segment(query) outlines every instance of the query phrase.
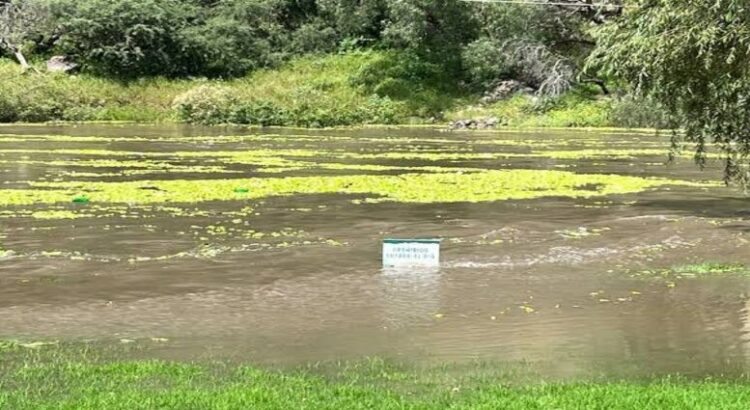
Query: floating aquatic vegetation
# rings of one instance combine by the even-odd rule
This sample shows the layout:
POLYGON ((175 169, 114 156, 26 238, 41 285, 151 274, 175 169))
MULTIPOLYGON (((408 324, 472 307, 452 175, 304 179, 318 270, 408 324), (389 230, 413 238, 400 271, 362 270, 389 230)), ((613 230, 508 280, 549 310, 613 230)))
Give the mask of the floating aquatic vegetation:
POLYGON ((225 151, 185 151, 163 152, 142 152, 84 149, 56 149, 50 150, 12 149, 0 150, 0 154, 43 154, 55 156, 104 156, 110 158, 124 157, 150 159, 187 159, 191 158, 220 159, 228 163, 286 167, 300 165, 296 158, 316 159, 333 158, 403 160, 446 161, 481 160, 491 160, 509 158, 529 157, 563 159, 607 158, 614 159, 629 159, 641 156, 666 156, 668 151, 662 148, 644 149, 582 149, 560 150, 533 150, 529 152, 458 152, 427 147, 426 151, 412 148, 408 151, 398 152, 390 149, 389 151, 368 153, 348 152, 340 150, 330 151, 303 149, 272 149, 225 151))
POLYGON ((745 276, 750 274, 750 268, 742 264, 731 263, 731 264, 712 262, 703 262, 701 263, 675 266, 668 268, 643 270, 629 273, 631 277, 644 278, 684 279, 687 278, 697 278, 723 276, 745 276))
POLYGON ((666 158, 669 150, 660 148, 654 149, 592 149, 566 150, 535 152, 533 154, 556 159, 592 159, 597 158, 620 159, 632 159, 641 156, 662 156, 666 158))
POLYGON ((0 164, 7 164, 30 165, 50 167, 92 168, 99 169, 103 168, 118 169, 123 168, 127 170, 117 174, 122 176, 155 173, 153 172, 144 172, 147 170, 158 171, 158 173, 224 173, 229 172, 222 166, 183 165, 179 165, 166 161, 138 160, 113 160, 109 159, 83 160, 48 160, 50 161, 38 160, 20 159, 18 160, 0 160, 0 164))
POLYGON ((36 142, 45 141, 61 143, 70 142, 82 143, 101 142, 136 142, 185 143, 217 144, 226 143, 259 142, 264 141, 270 142, 309 141, 317 142, 351 140, 355 138, 344 136, 292 134, 268 134, 264 134, 200 136, 153 136, 149 137, 135 136, 119 136, 115 137, 95 136, 46 135, 0 134, 0 142, 36 142))
POLYGON ((174 180, 107 182, 30 182, 31 189, 0 189, 0 206, 51 204, 69 201, 72 196, 85 194, 92 202, 144 204, 163 203, 189 203, 261 198, 302 194, 348 194, 365 196, 374 200, 417 203, 454 202, 484 202, 515 199, 529 199, 553 196, 584 198, 617 194, 627 194, 670 185, 693 186, 714 186, 709 184, 675 180, 614 175, 588 174, 543 170, 497 170, 472 173, 444 173, 426 174, 329 176, 206 180, 174 180), (236 186, 248 187, 249 192, 237 199, 236 186))
MULTIPOLYGON (((603 138, 580 138, 552 139, 545 135, 544 138, 531 139, 527 138, 523 139, 516 138, 494 139, 486 139, 478 138, 469 140, 472 144, 481 145, 516 146, 542 148, 579 146, 588 147, 603 147, 635 145, 640 147, 645 146, 660 147, 658 148, 669 149, 669 143, 662 140, 636 138, 628 140, 619 140, 603 138)), ((448 141, 455 143, 455 140, 448 141)))
POLYGON ((132 255, 128 256, 108 255, 99 255, 79 251, 53 250, 22 253, 0 250, 0 259, 15 257, 33 260, 44 259, 61 259, 75 261, 94 261, 104 263, 112 263, 125 262, 133 264, 138 263, 165 261, 184 258, 213 259, 228 253, 259 251, 290 248, 294 247, 313 246, 339 247, 349 245, 332 239, 320 237, 316 238, 300 239, 302 235, 297 231, 287 233, 277 232, 263 233, 254 237, 257 241, 250 243, 233 244, 213 243, 205 243, 188 250, 159 256, 132 255))
MULTIPOLYGON (((663 141, 638 138, 615 142, 614 148, 605 148, 610 142, 584 132, 550 141, 527 135, 506 138, 420 137, 372 137, 345 135, 296 135, 262 134, 217 136, 128 136, 0 135, 0 142, 30 141, 30 148, 0 149, 3 164, 49 167, 36 181, 15 181, 0 191, 0 207, 14 207, 8 210, 0 210, 0 217, 32 217, 36 219, 67 219, 87 217, 151 218, 166 215, 180 217, 217 216, 204 210, 170 204, 199 204, 211 201, 233 201, 241 204, 268 197, 314 194, 344 194, 353 196, 352 202, 360 204, 386 201, 411 203, 476 202, 529 199, 552 196, 580 198, 633 193, 671 185, 694 186, 713 186, 682 181, 609 175, 577 174, 570 172, 520 169, 488 170, 480 167, 496 168, 513 166, 498 163, 498 159, 546 158, 572 160, 591 158, 621 159, 649 155, 664 155, 663 141), (175 143, 180 150, 135 152, 124 149, 77 149, 70 148, 38 149, 38 142, 65 143, 96 143, 117 142, 116 147, 143 147, 152 142, 161 144, 175 143), (255 178, 219 179, 170 179, 176 173, 228 175, 220 174, 251 173, 255 178), (393 165, 393 161, 419 161, 444 162, 433 166, 393 165), (209 146, 220 143, 234 144, 253 143, 251 150, 228 146, 215 151, 209 146), (61 204, 70 203, 75 198, 87 198, 92 202, 61 208, 61 204), (277 172, 304 171, 305 176, 281 177, 277 172), (473 168, 450 166, 451 162, 472 161, 473 168), (291 148, 287 142, 301 142, 305 148, 291 148), (475 152, 475 145, 494 152, 475 152), (629 149, 627 143, 648 148, 629 149), (171 174, 158 177, 142 178, 155 174, 171 174), (338 171, 358 172, 351 176, 338 171), (267 148, 265 142, 273 143, 274 148, 267 148), (125 180, 101 180, 120 177, 125 180)), ((244 218, 254 214, 254 208, 224 213, 229 218, 244 218)), ((245 235, 257 235, 246 229, 245 235)))

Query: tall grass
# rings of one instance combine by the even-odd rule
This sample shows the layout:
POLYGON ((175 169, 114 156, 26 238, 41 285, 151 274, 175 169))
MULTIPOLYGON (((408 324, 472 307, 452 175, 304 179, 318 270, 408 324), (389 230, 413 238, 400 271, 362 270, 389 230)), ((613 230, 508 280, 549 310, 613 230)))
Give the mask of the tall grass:
POLYGON ((175 100, 175 109, 180 120, 207 124, 230 123, 261 125, 292 125, 313 127, 362 124, 387 124, 400 123, 410 115, 407 104, 366 92, 363 88, 356 85, 355 78, 360 70, 386 55, 376 52, 356 52, 351 54, 299 58, 278 69, 259 71, 245 78, 225 82, 208 84, 184 93, 175 100))
POLYGON ((83 75, 79 76, 70 76, 62 74, 52 74, 22 73, 18 66, 5 60, 0 60, 0 122, 38 122, 62 120, 67 121, 140 121, 144 122, 169 121, 175 118, 171 107, 173 99, 179 94, 194 86, 193 82, 161 79, 147 79, 126 83, 83 75))

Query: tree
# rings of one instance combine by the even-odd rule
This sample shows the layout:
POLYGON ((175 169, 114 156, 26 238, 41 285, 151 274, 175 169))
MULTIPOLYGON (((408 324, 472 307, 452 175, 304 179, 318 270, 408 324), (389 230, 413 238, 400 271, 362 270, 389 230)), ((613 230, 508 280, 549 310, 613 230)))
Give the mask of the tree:
POLYGON ((478 28, 476 20, 468 3, 458 0, 388 0, 388 7, 389 20, 384 28, 384 37, 389 45, 393 47, 410 49, 427 61, 441 64, 445 69, 448 76, 461 74, 461 52, 464 46, 476 38, 478 28))
POLYGON ((606 95, 608 91, 603 81, 587 74, 584 68, 585 59, 594 48, 595 42, 588 33, 591 26, 601 24, 618 15, 622 9, 619 4, 621 0, 551 0, 530 5, 495 3, 491 0, 473 3, 473 12, 479 23, 481 35, 463 51, 472 84, 479 88, 491 87, 499 80, 513 78, 537 89, 541 95, 556 96, 566 91, 578 82, 592 82, 598 84, 606 95))
POLYGON ((282 48, 288 34, 282 24, 285 2, 281 0, 222 0, 212 8, 200 11, 201 21, 192 23, 179 32, 190 49, 198 51, 197 61, 199 66, 193 69, 193 74, 202 74, 215 77, 244 75, 252 70, 275 65, 285 57, 282 48))
MULTIPOLYGON (((621 18, 597 30, 597 49, 590 59, 589 65, 626 80, 637 95, 652 98, 663 106, 671 116, 671 128, 683 128, 685 140, 696 145, 695 161, 702 166, 707 159, 706 148, 709 142, 715 143, 724 156, 726 183, 735 180, 746 186, 749 179, 750 129, 750 10, 745 0, 706 1, 702 0, 639 0, 633 2, 633 8, 627 9, 621 18)), ((675 136, 674 146, 680 141, 675 136)))
POLYGON ((49 20, 49 11, 43 4, 37 1, 29 0, 17 0, 15 1, 0 1, 0 48, 4 48, 14 55, 17 60, 24 70, 26 70, 31 67, 23 53, 22 46, 25 41, 43 25, 49 20))
POLYGON ((620 16, 622 13, 625 0, 547 0, 547 2, 553 4, 559 11, 572 12, 577 14, 587 20, 596 24, 603 24, 615 17, 620 16))
POLYGON ((386 0, 317 0, 318 6, 322 18, 339 33, 343 40, 368 45, 380 39, 385 23, 388 19, 388 6, 386 0))
POLYGON ((172 76, 193 74, 202 61, 200 51, 191 49, 181 31, 193 24, 199 18, 199 8, 187 1, 171 0, 56 0, 55 7, 62 33, 58 47, 60 51, 73 57, 85 71, 124 78, 153 75, 165 75, 172 76))
POLYGON ((583 24, 577 9, 560 10, 556 7, 517 5, 513 4, 477 4, 476 15, 480 22, 482 36, 464 50, 464 58, 473 84, 481 88, 492 87, 498 79, 517 79, 538 90, 542 94, 555 97, 570 88, 574 82, 577 73, 576 66, 576 55, 583 47, 590 48, 589 44, 584 42, 583 24))

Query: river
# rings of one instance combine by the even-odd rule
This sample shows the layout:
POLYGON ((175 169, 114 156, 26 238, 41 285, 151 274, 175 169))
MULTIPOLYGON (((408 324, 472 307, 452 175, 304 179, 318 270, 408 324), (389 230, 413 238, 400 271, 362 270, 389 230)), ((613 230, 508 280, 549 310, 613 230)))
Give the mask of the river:
POLYGON ((237 357, 265 364, 290 365, 373 356, 418 362, 534 362, 551 375, 742 374, 750 368, 750 278, 744 266, 750 264, 747 199, 737 190, 721 186, 720 163, 699 171, 688 156, 666 165, 668 141, 649 132, 615 130, 454 132, 425 128, 378 128, 358 130, 262 130, 126 125, 31 126, 0 126, 0 339, 154 343, 154 354, 166 358, 237 357), (383 238, 443 238, 440 269, 382 270, 379 254, 383 238))

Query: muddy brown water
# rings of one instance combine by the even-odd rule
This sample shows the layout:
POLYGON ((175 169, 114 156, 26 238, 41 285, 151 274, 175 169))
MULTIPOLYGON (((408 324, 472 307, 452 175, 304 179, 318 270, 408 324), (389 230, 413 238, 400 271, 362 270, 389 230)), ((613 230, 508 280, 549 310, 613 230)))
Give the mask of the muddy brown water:
MULTIPOLYGON (((43 340, 151 341, 160 338, 154 354, 167 358, 237 357, 261 363, 286 365, 377 356, 418 362, 489 361, 543 363, 551 374, 741 374, 750 368, 750 279, 740 276, 666 279, 633 273, 707 261, 750 264, 749 200, 729 188, 702 189, 684 187, 611 197, 584 199, 552 198, 484 203, 422 204, 356 204, 346 195, 308 195, 249 201, 182 204, 192 215, 174 216, 140 206, 117 217, 43 220, 9 214, 0 219, 0 247, 14 252, 0 260, 0 339, 43 340), (383 237, 444 237, 442 267, 437 270, 381 270, 379 250, 383 237), (245 217, 254 231, 300 231, 286 239, 294 245, 266 247, 239 236, 206 234, 204 227, 227 225, 238 217, 225 215, 249 205, 254 210, 245 217), (323 241, 332 240, 344 246, 330 246, 323 241)), ((113 137, 95 141, 61 141, 0 137, 0 150, 38 150, 38 154, 2 152, 0 178, 6 187, 21 187, 26 181, 64 179, 69 171, 110 172, 117 169, 95 169, 42 163, 56 158, 45 149, 97 149, 152 152, 294 148, 364 152, 402 151, 406 147, 491 152, 503 149, 525 152, 529 147, 473 144, 478 140, 499 139, 535 141, 552 149, 629 149, 666 147, 666 141, 650 135, 624 132, 542 131, 483 133, 447 133, 429 129, 380 129, 349 131, 256 130, 101 125, 48 127, 3 126, 1 134, 113 137), (214 142, 207 138, 189 140, 190 136, 257 135, 304 135, 310 137, 214 142), (42 159, 34 164, 20 159, 42 159)), ((561 164, 569 171, 703 180, 720 178, 718 169, 698 170, 688 161, 666 166, 661 155, 626 159, 553 160, 542 158, 519 158, 485 161, 447 161, 427 165, 502 168, 558 169, 561 164)), ((204 178, 208 176, 185 174, 108 177, 102 180, 204 178)), ((255 176, 257 169, 227 166, 238 173, 216 175, 222 178, 255 176)), ((412 161, 387 160, 383 164, 426 165, 412 161)), ((68 154, 65 160, 85 157, 68 154)))

